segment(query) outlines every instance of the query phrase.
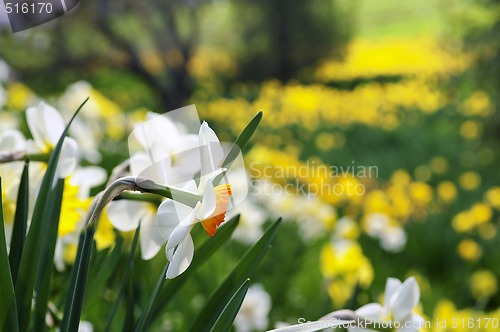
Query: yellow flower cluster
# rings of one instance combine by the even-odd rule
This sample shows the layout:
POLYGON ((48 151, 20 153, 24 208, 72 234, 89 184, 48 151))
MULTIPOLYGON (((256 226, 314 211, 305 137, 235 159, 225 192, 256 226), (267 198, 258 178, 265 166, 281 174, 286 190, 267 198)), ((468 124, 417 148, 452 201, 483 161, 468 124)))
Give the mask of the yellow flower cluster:
MULTIPOLYGON (((452 222, 452 227, 457 233, 466 234, 477 232, 482 239, 487 240, 491 240, 495 238, 497 233, 497 227, 493 219, 494 213, 494 209, 500 210, 500 187, 493 187, 486 192, 483 201, 474 204, 468 209, 460 212, 453 217, 452 222)), ((482 256, 482 249, 479 243, 472 239, 466 238, 461 241, 458 246, 457 251, 460 257, 468 261, 474 261, 478 259, 482 256)))
POLYGON ((372 282, 374 275, 373 268, 368 258, 364 255, 360 246, 357 242, 348 240, 325 245, 322 250, 320 258, 322 272, 328 283, 328 292, 332 300, 335 307, 342 307, 351 297, 357 286, 364 288, 368 287, 372 282))
POLYGON ((483 201, 475 204, 469 209, 458 213, 454 218, 452 223, 455 230, 460 233, 464 233, 472 231, 473 229, 480 228, 488 224, 492 221, 493 209, 500 210, 500 187, 493 187, 485 193, 483 201))
POLYGON ((475 203, 470 209, 460 212, 454 217, 452 221, 452 225, 455 230, 460 233, 465 233, 470 232, 474 229, 480 229, 488 225, 491 220, 493 213, 492 209, 487 205, 483 203, 475 203))
POLYGON ((324 202, 336 206, 345 203, 352 205, 360 205, 364 193, 357 189, 361 183, 360 179, 353 177, 351 173, 345 174, 341 174, 335 173, 333 169, 319 160, 310 160, 307 162, 301 161, 298 156, 298 151, 291 149, 279 150, 266 147, 261 145, 256 145, 248 154, 246 159, 250 166, 251 176, 258 178, 264 178, 270 181, 284 185, 291 182, 294 185, 306 184, 305 188, 312 191, 324 202))
POLYGON ((413 181, 408 173, 403 170, 396 170, 393 174, 390 182, 386 188, 374 190, 367 193, 363 203, 363 211, 365 215, 372 213, 380 213, 389 216, 392 220, 396 220, 403 224, 410 216, 423 217, 433 199, 433 190, 428 184, 417 181, 413 181))
POLYGON ((333 60, 327 60, 317 68, 316 77, 321 81, 344 80, 350 80, 361 77, 394 76, 416 76, 428 78, 445 77, 462 71, 470 65, 472 58, 460 52, 452 45, 445 45, 437 40, 429 37, 392 39, 382 40, 356 40, 349 45, 345 61, 333 60))
POLYGON ((364 179, 353 177, 351 173, 337 176, 330 171, 332 167, 315 160, 306 162, 299 160, 297 151, 272 149, 259 145, 253 148, 247 155, 247 160, 251 165, 250 169, 252 177, 263 178, 284 185, 291 182, 295 184, 305 183, 309 189, 313 189, 324 202, 336 206, 344 205, 344 213, 355 218, 360 211, 366 216, 376 212, 385 215, 398 224, 402 224, 412 217, 424 217, 432 203, 433 195, 432 187, 423 182, 413 181, 408 173, 403 170, 395 171, 388 185, 379 189, 372 179, 364 179), (356 185, 363 185, 363 192, 359 192, 354 189, 356 185), (331 188, 342 188, 342 189, 332 191, 331 188))
POLYGON ((471 331, 494 332, 498 331, 500 318, 500 310, 487 313, 469 309, 458 310, 454 304, 454 303, 448 300, 441 300, 436 307, 434 311, 434 318, 431 322, 431 329, 422 329, 422 331, 443 332, 467 332, 471 331))
POLYGON ((490 297, 496 294, 498 290, 498 285, 496 276, 492 272, 488 270, 480 270, 473 273, 469 280, 471 295, 477 300, 490 297))
POLYGON ((475 91, 472 95, 463 102, 461 109, 462 113, 467 116, 486 116, 490 115, 493 111, 493 107, 490 99, 488 95, 483 91, 475 91))
POLYGON ((231 123, 232 135, 238 134, 247 122, 249 117, 258 110, 265 110, 266 116, 263 126, 278 129, 288 126, 300 125, 303 130, 313 131, 324 123, 328 123, 337 126, 356 124, 393 129, 399 125, 403 116, 402 110, 409 109, 417 109, 426 112, 433 112, 446 104, 446 98, 443 93, 421 80, 406 80, 401 82, 384 84, 374 83, 360 85, 353 90, 339 90, 321 85, 303 85, 292 83, 283 85, 276 81, 268 81, 262 85, 258 98, 252 103, 242 99, 218 99, 201 105, 200 109, 203 117, 215 120, 222 118, 231 123))

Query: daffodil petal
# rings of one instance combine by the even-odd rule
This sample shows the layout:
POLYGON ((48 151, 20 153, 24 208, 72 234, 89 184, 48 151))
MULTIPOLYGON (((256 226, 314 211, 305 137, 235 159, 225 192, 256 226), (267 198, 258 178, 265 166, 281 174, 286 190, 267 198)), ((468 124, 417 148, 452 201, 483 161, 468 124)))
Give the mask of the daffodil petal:
POLYGON ((414 277, 409 277, 403 284, 400 289, 393 297, 391 301, 390 306, 392 312, 395 320, 401 320, 403 319, 412 313, 414 307, 418 304, 420 296, 420 291, 417 283, 414 277))
POLYGON ((207 218, 213 214, 216 208, 216 195, 214 187, 210 178, 205 183, 203 195, 203 200, 199 209, 196 216, 198 220, 203 220, 207 218))
POLYGON ((203 122, 200 128, 199 135, 199 143, 201 155, 201 173, 202 177, 205 175, 214 171, 220 167, 220 164, 224 156, 224 153, 219 140, 217 136, 214 131, 210 128, 206 122, 203 122))
POLYGON ((199 208, 200 202, 197 205, 185 219, 181 221, 177 227, 173 230, 168 240, 166 248, 167 257, 171 262, 174 256, 173 249, 178 245, 188 236, 193 224, 195 220, 196 212, 199 208))
POLYGON ((150 207, 150 203, 135 201, 120 200, 111 202, 108 206, 107 211, 108 217, 113 226, 120 231, 125 232, 135 230, 138 226, 140 221, 142 220, 150 214, 151 214, 150 207))
POLYGON ((74 170, 77 164, 77 154, 78 146, 75 140, 68 137, 64 140, 63 144, 58 162, 57 170, 59 178, 65 178, 71 174, 74 170))
POLYGON ((371 303, 361 307, 355 311, 357 315, 358 315, 363 318, 371 319, 376 320, 380 320, 384 315, 384 309, 380 304, 376 303, 371 303))
POLYGON ((189 233, 178 246, 173 255, 173 258, 170 262, 166 275, 166 279, 172 279, 183 273, 187 269, 191 263, 193 258, 194 252, 194 244, 192 239, 189 233))
POLYGON ((401 327, 397 329, 396 328, 396 332, 417 332, 421 329, 425 327, 425 320, 420 316, 416 314, 412 314, 409 319, 400 323, 401 327))
POLYGON ((346 325, 350 322, 346 321, 336 320, 319 320, 321 321, 316 321, 293 325, 276 329, 270 330, 267 332, 311 332, 323 330, 329 328, 337 327, 339 326, 346 325))
POLYGON ((26 140, 24 136, 20 131, 16 130, 7 130, 7 131, 0 133, 0 151, 22 151, 26 149, 26 140))
POLYGON ((387 312, 391 311, 390 310, 390 305, 392 298, 402 286, 402 282, 398 279, 394 278, 388 278, 386 284, 384 298, 384 305, 387 312))
POLYGON ((173 160, 172 165, 175 170, 183 175, 182 177, 184 178, 188 177, 193 178, 195 174, 201 170, 200 152, 200 148, 198 146, 198 137, 195 135, 190 135, 189 142, 186 144, 182 144, 178 147, 172 157, 173 160))
POLYGON ((79 194, 79 198, 88 198, 90 194, 91 189, 102 184, 106 181, 107 177, 106 171, 103 168, 95 166, 90 166, 88 167, 82 167, 74 171, 70 179, 70 184, 80 187, 79 194))
POLYGON ((169 199, 167 199, 160 204, 156 217, 155 223, 158 225, 159 229, 158 231, 162 237, 166 240, 168 240, 174 229, 180 224, 181 220, 183 220, 192 212, 191 208, 181 204, 169 199))
POLYGON ((140 237, 141 255, 143 260, 147 260, 151 259, 156 256, 161 249, 166 240, 163 238, 161 230, 160 225, 156 222, 154 214, 151 213, 144 218, 141 222, 140 237))
MULTIPOLYGON (((180 189, 190 192, 194 194, 197 194, 197 186, 195 181, 194 180, 190 180, 188 181, 180 187, 180 189)), ((175 193, 174 194, 175 196, 175 193)))
POLYGON ((48 144, 54 147, 57 143, 65 127, 63 120, 59 112, 51 106, 43 102, 41 102, 36 106, 28 108, 26 112, 28 126, 36 144, 41 148, 48 144))

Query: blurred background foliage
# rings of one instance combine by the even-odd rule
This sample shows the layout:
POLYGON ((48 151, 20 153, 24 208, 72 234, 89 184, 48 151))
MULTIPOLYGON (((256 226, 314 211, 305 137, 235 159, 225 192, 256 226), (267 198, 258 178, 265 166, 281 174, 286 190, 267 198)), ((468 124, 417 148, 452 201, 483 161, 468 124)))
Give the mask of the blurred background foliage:
MULTIPOLYGON (((7 90, 6 110, 23 111, 36 95, 52 100, 63 109, 75 104, 67 99, 90 95, 102 123, 97 132, 102 165, 108 169, 126 158, 126 136, 135 121, 143 119, 147 111, 164 112, 195 102, 202 118, 209 120, 225 140, 233 140, 256 111, 264 110, 264 120, 245 158, 257 187, 290 184, 322 189, 309 200, 305 194, 253 196, 248 220, 241 225, 251 230, 255 211, 260 211, 269 219, 281 215, 287 220, 255 281, 261 283, 272 299, 269 328, 279 321, 296 322, 301 316, 310 321, 336 309, 353 308, 380 298, 386 278, 416 276, 422 290, 421 311, 428 319, 500 317, 498 283, 500 275, 499 224, 500 192, 499 157, 500 141, 500 43, 500 1, 492 0, 371 1, 367 0, 188 1, 156 0, 145 2, 88 0, 72 13, 42 27, 15 34, 6 29, 0 30, 0 55, 13 70, 7 90), (322 166, 377 166, 376 177, 314 175, 313 167, 322 166), (360 184, 367 190, 362 195, 332 194, 327 188, 360 184), (305 176, 279 176, 276 171, 288 166, 310 170, 305 176), (263 174, 266 166, 274 170, 271 176, 263 174)), ((182 331, 191 316, 179 313, 197 312, 211 292, 214 278, 219 281, 249 245, 242 240, 233 242, 222 255, 216 255, 168 308, 164 325, 182 331)), ((153 285, 156 273, 146 274, 138 267, 136 279, 153 285)), ((2 112, 2 126, 16 121, 16 112, 2 112)), ((86 318, 98 320, 103 311, 97 305, 86 318)), ((100 294, 104 303, 113 297, 112 290, 100 294)), ((142 285, 133 285, 140 297, 142 285)), ((451 330, 471 331, 467 326, 451 330)), ((160 268, 164 257, 156 257, 160 268)), ((96 163, 88 156, 85 163, 96 163)))

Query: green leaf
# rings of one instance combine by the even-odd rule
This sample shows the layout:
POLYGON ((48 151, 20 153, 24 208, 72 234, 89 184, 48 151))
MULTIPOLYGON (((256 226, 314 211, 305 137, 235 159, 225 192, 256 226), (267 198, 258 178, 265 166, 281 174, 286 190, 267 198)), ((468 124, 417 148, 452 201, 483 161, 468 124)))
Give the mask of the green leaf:
POLYGON ((123 275, 122 283, 120 287, 119 292, 114 302, 113 307, 109 316, 105 331, 110 331, 115 315, 117 311, 123 294, 126 286, 130 277, 130 272, 132 268, 137 244, 139 240, 140 228, 141 225, 139 223, 139 227, 136 229, 129 256, 124 276, 123 275))
POLYGON ((39 263, 39 267, 35 288, 35 293, 34 326, 41 331, 45 330, 45 320, 50 292, 50 284, 52 275, 55 250, 58 234, 58 229, 63 195, 64 187, 64 179, 59 179, 51 195, 50 204, 44 212, 48 215, 45 218, 50 221, 46 228, 42 229, 41 236, 47 240, 43 242, 43 246, 40 251, 39 263))
POLYGON ((255 131, 258 126, 259 125, 263 115, 262 111, 259 111, 249 123, 243 130, 240 134, 238 138, 236 139, 235 144, 239 146, 241 150, 243 150, 255 131))
MULTIPOLYGON (((46 212, 50 205, 51 198, 52 186, 55 180, 58 161, 61 153, 63 142, 71 124, 81 109, 88 100, 88 97, 80 106, 67 125, 62 134, 50 157, 39 191, 35 205, 32 219, 21 258, 18 276, 16 283, 16 297, 18 309, 19 327, 22 332, 27 331, 29 325, 33 294, 37 272, 39 265, 39 257, 40 249, 49 247, 44 243, 48 240, 41 236, 43 230, 47 228, 49 223, 46 212)), ((52 261, 50 267, 52 269, 52 261)), ((48 268, 44 266, 40 268, 48 268)))
POLYGON ((250 279, 247 279, 239 288, 224 308, 221 314, 210 331, 213 332, 225 332, 230 330, 241 306, 248 290, 250 283, 250 279))
POLYGON ((83 304, 86 283, 88 275, 90 258, 92 250, 94 233, 95 233, 95 224, 92 225, 87 227, 81 235, 79 240, 79 244, 75 264, 73 268, 69 286, 61 329, 62 332, 71 331, 78 331, 83 304))
POLYGON ((275 236, 282 219, 278 219, 266 232, 262 237, 246 254, 208 301, 205 305, 202 311, 191 326, 190 331, 193 332, 211 331, 206 326, 212 326, 220 315, 229 301, 231 296, 239 285, 251 274, 256 266, 261 260, 269 248, 271 243, 275 236))
POLYGON ((16 332, 19 330, 16 304, 16 300, 14 294, 14 289, 7 252, 6 237, 4 227, 3 207, 2 196, 2 182, 0 177, 0 283, 1 287, 0 296, 0 331, 9 331, 16 332))
POLYGON ((243 151, 258 126, 259 125, 263 115, 262 110, 256 114, 239 135, 230 151, 228 153, 221 165, 224 167, 230 164, 238 155, 240 151, 243 151))
MULTIPOLYGON (((196 271, 224 244, 230 239, 239 222, 239 214, 226 222, 224 226, 218 228, 216 235, 205 241, 196 252, 189 268, 182 274, 176 278, 171 280, 162 288, 158 303, 160 306, 156 305, 153 307, 154 312, 150 321, 154 321, 159 315, 164 307, 173 299, 175 295, 196 271)), ((164 274, 162 277, 164 280, 164 274)))
POLYGON ((18 191, 17 202, 11 241, 10 244, 9 260, 12 273, 12 278, 15 286, 19 269, 20 262, 25 242, 27 227, 27 223, 29 207, 29 162, 25 162, 18 191))
POLYGON ((107 256, 104 261, 99 264, 97 271, 94 278, 90 279, 88 288, 94 291, 87 293, 84 304, 84 308, 92 304, 99 294, 99 292, 105 285, 106 281, 107 281, 118 264, 120 259, 123 247, 123 242, 124 242, 122 237, 118 237, 115 243, 113 250, 107 256))
POLYGON ((138 332, 146 331, 148 323, 149 323, 150 317, 153 311, 152 309, 158 301, 159 293, 160 290, 166 282, 166 278, 165 278, 169 264, 169 262, 167 262, 158 280, 154 290, 147 305, 146 309, 141 316, 136 328, 135 331, 138 332))

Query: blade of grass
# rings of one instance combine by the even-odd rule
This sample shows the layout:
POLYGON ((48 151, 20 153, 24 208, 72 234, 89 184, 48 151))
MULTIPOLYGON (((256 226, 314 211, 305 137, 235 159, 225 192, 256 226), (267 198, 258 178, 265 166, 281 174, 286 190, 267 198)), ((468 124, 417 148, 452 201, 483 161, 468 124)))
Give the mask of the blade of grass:
POLYGON ((278 219, 266 232, 262 237, 245 255, 207 302, 202 311, 191 326, 189 331, 194 332, 211 331, 206 326, 212 326, 221 313, 237 287, 252 273, 254 268, 261 260, 269 248, 271 243, 275 236, 278 228, 281 223, 281 219, 278 219))
POLYGON ((55 249, 58 235, 58 230, 64 187, 64 179, 59 179, 51 195, 50 204, 45 212, 49 215, 45 218, 50 221, 41 234, 48 240, 43 242, 43 246, 40 251, 40 255, 39 262, 40 266, 35 287, 35 301, 33 326, 37 327, 38 331, 46 331, 45 320, 50 292, 50 285, 52 274, 55 249))
POLYGON ((230 330, 241 306, 248 290, 250 283, 250 279, 247 279, 237 290, 223 310, 221 314, 210 331, 213 332, 225 332, 230 330))
POLYGON ((26 237, 29 200, 29 162, 26 162, 22 174, 18 192, 13 230, 10 245, 9 260, 12 274, 12 278, 15 286, 19 269, 20 262, 26 237))
POLYGON ((221 165, 224 167, 231 163, 238 155, 240 151, 243 151, 258 126, 259 125, 263 115, 262 110, 256 114, 243 130, 235 141, 233 146, 228 153, 221 165))
POLYGON ((14 294, 14 289, 7 252, 6 238, 5 234, 4 225, 2 193, 2 181, 0 177, 0 284, 2 288, 0 295, 0 331, 9 331, 18 332, 18 322, 16 302, 14 294))
POLYGON ((95 231, 95 223, 94 225, 87 227, 80 238, 79 249, 77 253, 77 259, 73 268, 65 306, 65 310, 61 327, 61 332, 77 331, 79 326, 81 313, 82 309, 86 283, 88 275, 90 257, 93 245, 93 239, 95 231))
POLYGON ((136 328, 135 331, 138 332, 146 331, 149 323, 150 317, 152 314, 152 310, 153 306, 157 303, 160 289, 162 288, 166 281, 166 278, 165 278, 169 264, 169 262, 167 262, 157 282, 156 286, 148 303, 146 309, 141 316, 136 328))
POLYGON ((115 315, 117 311, 123 294, 126 286, 130 277, 130 272, 132 268, 136 249, 139 238, 140 230, 140 224, 136 231, 134 237, 131 248, 124 276, 117 296, 114 302, 113 307, 109 316, 106 326, 105 331, 110 331, 115 315))
POLYGON ((50 221, 45 218, 46 214, 44 212, 48 209, 53 184, 56 176, 57 165, 61 152, 63 143, 71 124, 88 99, 88 97, 79 107, 67 125, 53 151, 49 160, 46 171, 41 184, 35 205, 32 219, 21 258, 16 286, 15 290, 18 309, 19 328, 22 332, 27 331, 29 325, 33 294, 37 272, 39 265, 39 258, 40 248, 45 247, 46 238, 41 237, 42 230, 47 227, 50 221))

